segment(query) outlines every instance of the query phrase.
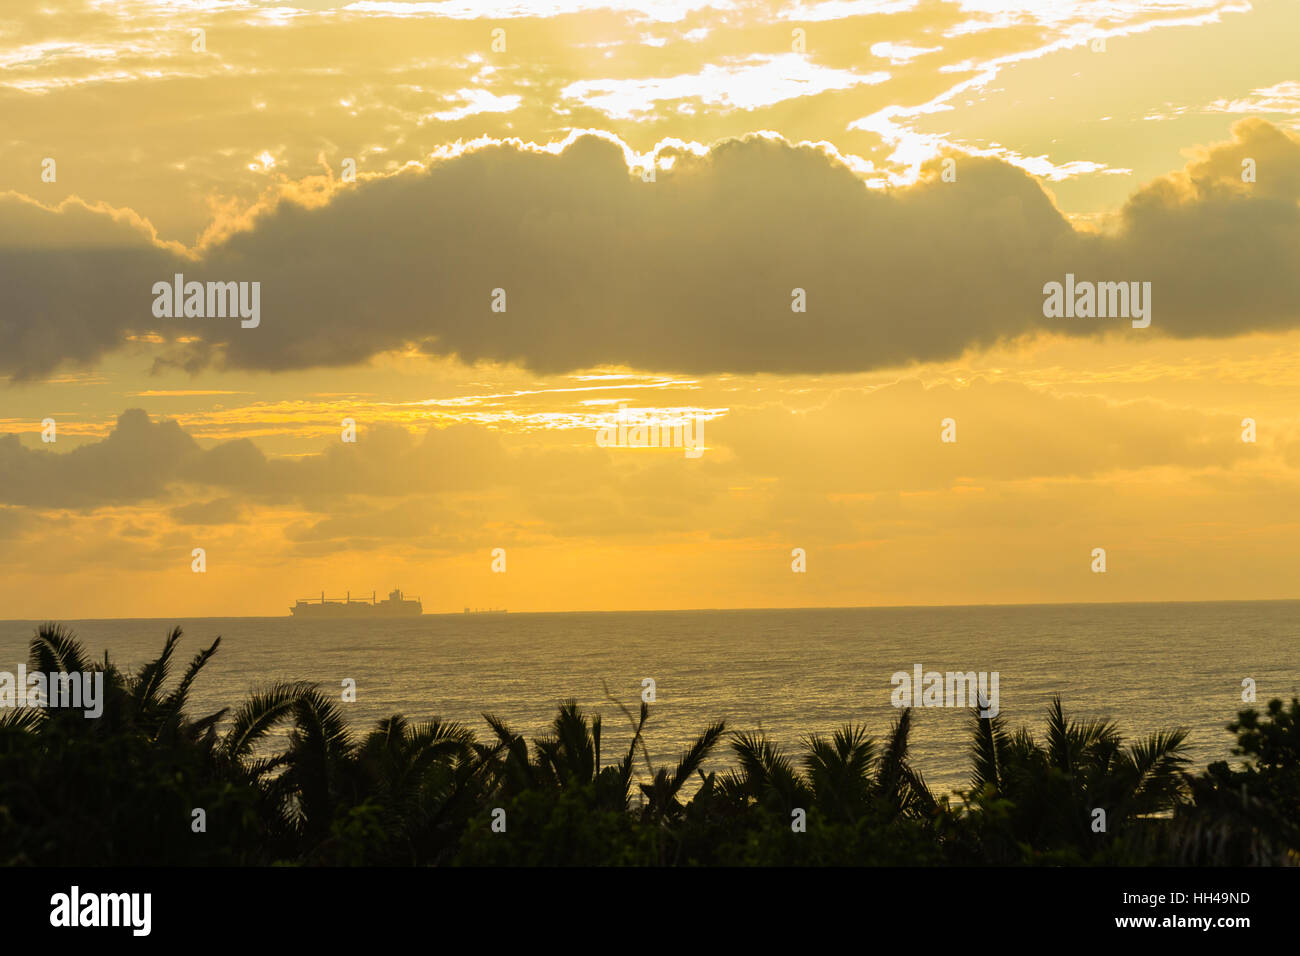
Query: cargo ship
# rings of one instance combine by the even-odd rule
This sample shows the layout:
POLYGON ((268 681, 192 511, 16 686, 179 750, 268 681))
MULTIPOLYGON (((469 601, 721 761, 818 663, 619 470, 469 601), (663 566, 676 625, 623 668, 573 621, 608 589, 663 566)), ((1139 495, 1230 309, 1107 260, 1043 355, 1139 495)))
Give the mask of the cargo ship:
POLYGON ((323 591, 319 599, 300 599, 290 608, 292 616, 303 618, 363 618, 386 617, 411 617, 423 615, 422 606, 419 598, 406 598, 400 590, 394 589, 385 601, 377 601, 374 591, 370 602, 362 600, 352 601, 349 591, 344 599, 326 599, 323 591))

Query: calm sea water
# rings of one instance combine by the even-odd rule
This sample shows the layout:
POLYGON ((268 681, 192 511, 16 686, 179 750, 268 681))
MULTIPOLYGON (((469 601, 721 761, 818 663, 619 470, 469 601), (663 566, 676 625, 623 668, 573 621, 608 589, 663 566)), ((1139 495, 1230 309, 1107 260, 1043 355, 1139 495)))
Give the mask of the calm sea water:
MULTIPOLYGON (((1046 705, 1058 692, 1073 717, 1113 717, 1127 736, 1177 724, 1189 728, 1195 766, 1230 757, 1232 738, 1223 728, 1240 708, 1243 678, 1257 681, 1259 701, 1300 694, 1300 602, 1225 603, 523 614, 499 616, 432 615, 410 620, 313 622, 276 618, 66 621, 96 658, 106 649, 119 664, 138 665, 156 654, 172 624, 185 629, 174 676, 200 647, 220 634, 223 644, 193 690, 193 715, 236 704, 249 689, 276 678, 309 679, 340 692, 345 677, 357 681, 357 702, 343 705, 358 732, 393 713, 465 721, 486 739, 485 711, 499 716, 528 737, 544 733, 558 701, 570 697, 605 715, 604 762, 625 750, 632 731, 607 692, 635 713, 644 678, 654 678, 657 691, 645 738, 654 764, 671 762, 711 720, 726 719, 729 730, 763 730, 784 747, 795 748, 801 735, 859 721, 883 739, 897 713, 890 703, 892 673, 920 664, 927 670, 998 671, 1001 714, 1041 735, 1046 705)), ((965 712, 929 707, 917 711, 912 758, 933 788, 945 792, 967 784, 965 712)), ((0 670, 16 670, 35 628, 33 622, 0 622, 0 670)), ((730 763, 720 749, 705 769, 730 763)))

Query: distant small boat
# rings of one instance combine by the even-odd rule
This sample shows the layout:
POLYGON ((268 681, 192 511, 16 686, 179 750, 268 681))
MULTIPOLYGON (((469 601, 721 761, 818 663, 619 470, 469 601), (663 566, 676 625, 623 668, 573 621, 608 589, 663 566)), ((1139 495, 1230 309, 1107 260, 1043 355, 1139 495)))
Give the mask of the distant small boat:
POLYGON ((469 607, 464 607, 464 614, 504 614, 508 613, 505 608, 497 609, 492 608, 486 609, 472 609, 469 607))
POLYGON ((371 602, 351 600, 350 590, 344 600, 334 599, 327 600, 323 591, 319 599, 300 599, 290 608, 292 616, 303 618, 363 618, 386 617, 411 617, 423 615, 422 606, 419 598, 407 599, 399 589, 391 591, 385 601, 376 601, 376 592, 372 592, 371 602))

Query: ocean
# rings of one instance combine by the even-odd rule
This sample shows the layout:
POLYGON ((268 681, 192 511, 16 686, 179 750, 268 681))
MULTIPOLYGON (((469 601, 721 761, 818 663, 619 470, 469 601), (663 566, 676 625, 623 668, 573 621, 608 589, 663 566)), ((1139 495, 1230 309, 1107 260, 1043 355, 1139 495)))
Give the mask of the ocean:
MULTIPOLYGON (((922 665, 925 671, 999 672, 999 709, 1013 726, 1026 725, 1041 738, 1049 699, 1058 693, 1072 718, 1113 717, 1127 738, 1174 726, 1188 727, 1193 768, 1231 757, 1232 737, 1224 728, 1243 705, 1243 679, 1254 679, 1260 708, 1271 698, 1300 695, 1300 601, 1193 603, 445 615, 373 621, 300 621, 289 618, 65 621, 96 659, 107 649, 118 664, 136 666, 155 655, 173 624, 185 630, 173 670, 174 681, 193 654, 220 634, 223 644, 192 690, 192 717, 237 704, 250 689, 278 678, 311 680, 341 696, 344 679, 356 681, 357 700, 341 704, 355 732, 362 733, 388 714, 461 720, 487 740, 482 713, 493 713, 530 738, 545 732, 558 702, 569 697, 604 716, 603 763, 618 759, 631 740, 631 728, 615 700, 636 713, 646 677, 656 682, 645 739, 653 765, 669 764, 712 721, 725 718, 729 731, 761 730, 790 751, 803 735, 856 721, 883 740, 898 713, 891 703, 891 675, 922 665)), ((954 792, 968 784, 966 711, 918 707, 912 740, 912 761, 936 792, 954 792)), ((0 670, 16 671, 36 626, 34 622, 0 621, 0 670)), ((732 766, 728 750, 718 748, 705 770, 732 766)))

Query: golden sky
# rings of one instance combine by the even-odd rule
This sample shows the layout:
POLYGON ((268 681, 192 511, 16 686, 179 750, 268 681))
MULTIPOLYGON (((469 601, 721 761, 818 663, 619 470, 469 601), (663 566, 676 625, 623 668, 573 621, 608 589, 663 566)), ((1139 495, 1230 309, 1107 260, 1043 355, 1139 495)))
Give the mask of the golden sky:
POLYGON ((1295 74, 1300 5, 1291 0, 828 0, 800 4, 735 0, 369 0, 280 4, 233 0, 6 0, 0 21, 0 618, 282 615, 297 596, 405 588, 432 613, 482 605, 535 610, 1300 598, 1300 85, 1295 74), (1150 283, 1150 327, 1115 318, 1044 316, 1044 284, 1081 281, 1150 283), (185 281, 259 283, 259 318, 160 315, 154 285, 185 281), (668 421, 702 421, 703 453, 598 444, 621 406, 668 421), (1106 549, 1107 573, 1092 572, 1093 548, 1106 549))

